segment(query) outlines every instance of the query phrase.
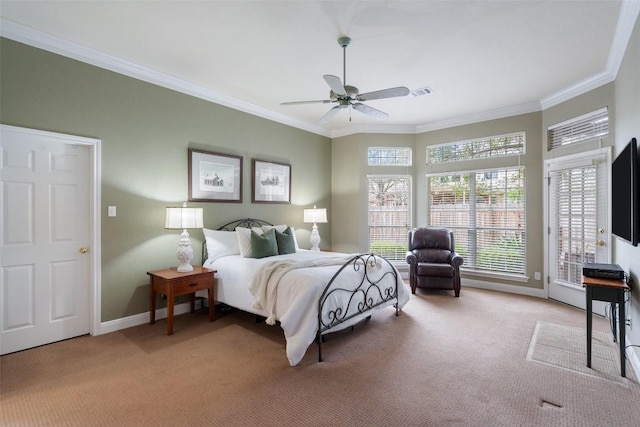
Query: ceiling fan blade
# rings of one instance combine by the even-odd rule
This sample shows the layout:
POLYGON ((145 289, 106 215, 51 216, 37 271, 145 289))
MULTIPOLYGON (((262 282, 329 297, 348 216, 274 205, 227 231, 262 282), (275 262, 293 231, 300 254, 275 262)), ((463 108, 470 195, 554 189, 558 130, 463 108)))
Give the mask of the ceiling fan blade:
POLYGON ((403 87, 395 87, 371 92, 361 94, 355 97, 359 101, 364 101, 397 97, 407 96, 410 92, 409 88, 403 87))
POLYGON ((347 94, 341 81, 339 77, 332 75, 324 75, 323 77, 324 79, 331 89, 336 95, 343 96, 347 94))
POLYGON ((302 101, 284 102, 279 105, 293 105, 312 104, 317 104, 319 103, 324 104, 333 102, 335 101, 329 100, 311 100, 307 101, 302 101))
POLYGON ((376 119, 385 119, 390 116, 386 113, 371 107, 361 103, 355 103, 351 106, 356 110, 376 119))
POLYGON ((320 124, 323 124, 327 122, 333 118, 338 112, 342 107, 340 105, 336 105, 327 112, 319 121, 320 124))

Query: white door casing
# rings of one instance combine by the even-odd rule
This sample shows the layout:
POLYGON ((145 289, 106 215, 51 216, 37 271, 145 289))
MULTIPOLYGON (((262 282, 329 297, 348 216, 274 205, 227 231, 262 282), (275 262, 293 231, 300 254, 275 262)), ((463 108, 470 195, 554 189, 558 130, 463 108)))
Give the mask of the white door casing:
POLYGON ((0 197, 2 204, 0 238, 0 307, 0 353, 5 354, 89 333, 96 333, 100 312, 98 302, 99 241, 97 199, 98 168, 96 162, 100 142, 95 140, 1 125, 0 178, 1 182, 0 197))
MULTIPOLYGON (((548 296, 553 299, 584 309, 586 300, 585 291, 582 285, 582 262, 608 263, 611 258, 609 220, 610 205, 608 187, 610 176, 610 148, 604 148, 575 155, 552 159, 545 161, 545 216, 545 273, 548 296)), ((604 303, 594 301, 594 312, 604 314, 604 303)))

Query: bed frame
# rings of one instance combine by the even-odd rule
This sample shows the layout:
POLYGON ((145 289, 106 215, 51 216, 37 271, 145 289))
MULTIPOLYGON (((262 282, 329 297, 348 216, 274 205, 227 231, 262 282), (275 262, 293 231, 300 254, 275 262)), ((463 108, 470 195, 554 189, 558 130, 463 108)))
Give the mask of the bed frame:
MULTIPOLYGON (((344 329, 339 326, 353 318, 369 319, 373 310, 377 307, 395 300, 396 317, 399 315, 398 290, 398 273, 389 260, 382 256, 371 253, 363 253, 352 257, 340 267, 325 287, 318 302, 318 328, 316 338, 318 349, 318 361, 322 362, 322 344, 326 334, 344 329), (336 279, 346 270, 351 270, 358 273, 358 282, 354 288, 347 289, 338 286, 339 280, 336 279), (333 300, 336 295, 347 302, 344 306, 331 309, 328 301, 333 300), (381 274, 374 274, 383 265, 389 267, 389 270, 381 274)), ((235 220, 218 227, 218 230, 234 231, 236 227, 250 228, 265 225, 274 225, 266 221, 250 218, 235 220)), ((207 259, 206 242, 203 242, 203 263, 207 259)))
POLYGON ((336 272, 326 286, 318 302, 318 329, 316 339, 318 347, 318 361, 322 362, 322 349, 323 335, 330 332, 346 321, 358 316, 370 318, 373 309, 390 301, 395 300, 396 317, 399 313, 397 271, 385 257, 371 253, 364 253, 352 257, 336 272), (352 269, 359 273, 359 283, 354 289, 341 288, 334 284, 338 276, 346 269, 352 269), (346 305, 335 309, 325 308, 325 303, 335 294, 348 296, 346 305), (384 262, 390 269, 377 277, 370 272, 384 262), (380 299, 374 303, 373 295, 380 299))

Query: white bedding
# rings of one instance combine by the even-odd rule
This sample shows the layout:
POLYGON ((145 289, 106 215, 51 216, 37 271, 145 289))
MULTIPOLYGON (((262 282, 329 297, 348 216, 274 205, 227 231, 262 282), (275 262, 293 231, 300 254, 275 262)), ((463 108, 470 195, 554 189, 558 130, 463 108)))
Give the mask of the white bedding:
MULTIPOLYGON (((279 321, 285 335, 287 357, 291 366, 298 365, 310 344, 314 342, 317 331, 317 306, 320 295, 331 278, 340 266, 334 265, 292 269, 283 274, 276 287, 268 291, 278 295, 272 302, 257 304, 257 299, 250 290, 260 267, 280 260, 309 263, 319 259, 329 260, 340 257, 347 261, 352 255, 327 252, 321 252, 305 250, 299 250, 294 254, 272 256, 260 259, 246 258, 239 255, 224 256, 204 263, 204 267, 216 269, 216 300, 239 309, 266 317, 272 316, 279 321)), ((397 272, 399 308, 402 308, 408 301, 411 293, 397 272)), ((348 327, 366 317, 367 313, 342 324, 334 331, 348 327)), ((345 269, 342 274, 354 275, 353 269, 345 269)), ((379 307, 392 305, 393 301, 379 307)))

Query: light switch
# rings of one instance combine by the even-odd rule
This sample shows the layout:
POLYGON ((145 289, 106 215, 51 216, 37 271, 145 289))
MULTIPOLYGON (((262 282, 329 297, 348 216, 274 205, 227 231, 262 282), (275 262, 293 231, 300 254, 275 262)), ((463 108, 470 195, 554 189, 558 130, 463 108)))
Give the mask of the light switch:
POLYGON ((111 217, 115 217, 116 215, 116 206, 108 206, 108 216, 111 217))

